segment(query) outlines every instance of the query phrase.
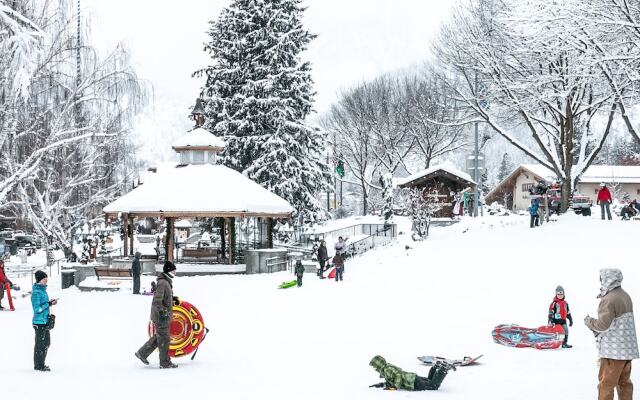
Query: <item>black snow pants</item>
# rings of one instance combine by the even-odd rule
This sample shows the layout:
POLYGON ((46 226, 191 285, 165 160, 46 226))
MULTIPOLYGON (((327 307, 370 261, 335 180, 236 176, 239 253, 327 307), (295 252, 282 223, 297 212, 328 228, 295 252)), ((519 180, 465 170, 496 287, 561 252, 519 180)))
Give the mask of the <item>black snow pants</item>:
POLYGON ((438 390, 440 386, 447 374, 448 370, 435 365, 431 367, 431 368, 427 377, 416 376, 414 384, 414 391, 433 390, 438 390))
POLYGON ((50 346, 50 332, 47 325, 38 325, 34 324, 33 326, 35 333, 34 360, 34 370, 42 370, 45 366, 45 361, 49 346, 50 346))

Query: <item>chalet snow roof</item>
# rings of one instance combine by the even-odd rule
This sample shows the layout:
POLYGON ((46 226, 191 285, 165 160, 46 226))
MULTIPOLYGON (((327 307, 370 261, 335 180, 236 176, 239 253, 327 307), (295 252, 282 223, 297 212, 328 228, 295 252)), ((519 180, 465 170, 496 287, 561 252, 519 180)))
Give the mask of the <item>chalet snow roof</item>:
POLYGON ((600 165, 591 165, 580 178, 580 183, 598 183, 602 182, 611 183, 640 183, 640 166, 622 166, 600 165))
POLYGON ((454 167, 444 164, 436 165, 418 172, 405 178, 401 179, 397 181, 398 186, 404 186, 412 182, 425 178, 438 172, 438 171, 442 171, 451 175, 463 181, 465 181, 474 186, 476 183, 471 177, 468 173, 463 172, 454 167))
POLYGON ((109 215, 127 213, 142 216, 186 217, 257 216, 289 218, 293 210, 292 206, 284 199, 269 191, 240 173, 225 166, 208 164, 186 165, 160 169, 157 173, 150 175, 146 182, 105 207, 103 211, 109 215))
POLYGON ((175 150, 182 150, 199 149, 197 150, 210 149, 221 150, 225 148, 225 143, 223 139, 214 135, 208 131, 202 128, 197 128, 192 130, 173 142, 172 147, 175 150))

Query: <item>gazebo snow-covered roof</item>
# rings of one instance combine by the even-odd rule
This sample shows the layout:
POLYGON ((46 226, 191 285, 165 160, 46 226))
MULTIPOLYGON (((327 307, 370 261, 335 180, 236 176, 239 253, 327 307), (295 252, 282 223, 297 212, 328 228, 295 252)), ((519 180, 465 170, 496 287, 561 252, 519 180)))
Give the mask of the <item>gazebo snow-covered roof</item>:
POLYGON ((224 149, 225 143, 223 139, 214 135, 208 131, 202 128, 196 128, 181 137, 172 143, 172 148, 177 151, 184 150, 202 150, 215 149, 220 151, 224 149))
POLYGON ((104 208, 104 212, 109 215, 121 213, 133 214, 137 217, 155 216, 174 217, 234 217, 259 216, 281 218, 289 218, 294 208, 285 200, 236 171, 221 165, 201 164, 199 165, 179 165, 175 167, 161 170, 146 182, 104 208))

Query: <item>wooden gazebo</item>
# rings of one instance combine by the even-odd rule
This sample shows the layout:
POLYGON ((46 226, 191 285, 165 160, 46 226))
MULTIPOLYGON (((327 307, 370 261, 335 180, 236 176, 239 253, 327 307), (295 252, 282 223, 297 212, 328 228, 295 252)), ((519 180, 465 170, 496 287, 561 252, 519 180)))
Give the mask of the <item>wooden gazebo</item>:
MULTIPOLYGON (((223 218, 226 235, 228 264, 233 264, 233 242, 231 238, 231 226, 235 223, 235 219, 249 217, 267 221, 267 242, 265 247, 272 247, 272 229, 274 219, 290 219, 293 208, 288 202, 240 173, 225 166, 217 164, 218 155, 225 147, 223 140, 201 128, 197 128, 175 142, 172 147, 180 156, 180 164, 165 168, 160 168, 148 178, 146 182, 105 207, 104 211, 107 218, 121 218, 126 231, 135 232, 133 225, 136 219, 151 217, 164 219, 166 223, 166 248, 172 250, 167 252, 166 259, 173 261, 174 235, 174 224, 177 219, 209 218, 223 218)), ((133 233, 124 244, 124 255, 133 255, 133 233)))

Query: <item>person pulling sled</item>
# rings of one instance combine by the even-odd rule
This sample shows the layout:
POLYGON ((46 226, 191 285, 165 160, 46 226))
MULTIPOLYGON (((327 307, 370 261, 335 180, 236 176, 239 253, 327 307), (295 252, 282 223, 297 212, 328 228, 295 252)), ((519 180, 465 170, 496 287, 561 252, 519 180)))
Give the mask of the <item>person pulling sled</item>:
POLYGON ((400 390, 413 391, 438 390, 444 379, 450 370, 456 370, 455 366, 443 361, 436 362, 431 368, 427 377, 423 377, 411 372, 407 372, 389 363, 380 355, 376 355, 369 363, 379 374, 384 381, 380 383, 369 386, 372 387, 381 387, 387 390, 400 390))

